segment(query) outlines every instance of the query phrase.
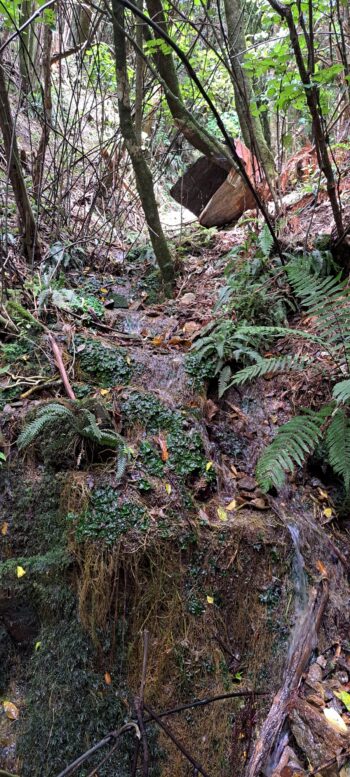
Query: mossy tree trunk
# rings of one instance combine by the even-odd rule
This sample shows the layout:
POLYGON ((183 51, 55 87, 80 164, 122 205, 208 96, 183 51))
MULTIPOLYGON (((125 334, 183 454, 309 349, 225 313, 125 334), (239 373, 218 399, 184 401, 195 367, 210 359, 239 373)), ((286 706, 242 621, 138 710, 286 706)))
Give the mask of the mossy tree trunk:
MULTIPOLYGON (((223 147, 219 142, 199 125, 187 109, 183 101, 180 86, 172 53, 160 46, 153 55, 153 60, 160 76, 167 88, 165 95, 171 114, 177 127, 191 144, 209 158, 213 159, 218 164, 229 171, 233 165, 233 161, 227 148, 223 147)), ((151 18, 161 27, 164 32, 168 32, 162 0, 146 0, 147 9, 151 18)), ((152 41, 152 35, 149 29, 145 26, 145 36, 147 41, 152 41)))
POLYGON ((167 294, 171 295, 175 279, 174 266, 168 245, 162 229, 154 189, 152 176, 136 134, 132 116, 130 101, 130 89, 127 71, 127 61, 125 27, 125 16, 124 9, 117 0, 112 0, 112 13, 116 66, 118 97, 118 105, 121 133, 131 160, 135 176, 137 189, 143 208, 154 252, 160 269, 167 294))
POLYGON ((274 179, 275 171, 274 159, 265 138, 261 121, 259 115, 255 115, 257 107, 252 85, 243 67, 243 59, 246 46, 244 31, 244 15, 240 0, 224 0, 225 13, 227 26, 229 57, 231 66, 236 108, 244 141, 248 147, 256 156, 259 161, 268 180, 274 179))
MULTIPOLYGON (((19 60, 21 79, 21 90, 26 97, 33 90, 35 85, 34 52, 34 29, 33 24, 29 24, 22 32, 19 38, 19 60)), ((25 24, 32 14, 34 6, 32 0, 22 0, 20 8, 20 25, 25 24)))
POLYGON ((32 260, 40 255, 36 231, 36 225, 27 190, 23 175, 16 135, 8 94, 5 75, 2 63, 0 58, 0 128, 3 138, 9 179, 13 188, 20 224, 22 231, 24 252, 28 260, 32 260))

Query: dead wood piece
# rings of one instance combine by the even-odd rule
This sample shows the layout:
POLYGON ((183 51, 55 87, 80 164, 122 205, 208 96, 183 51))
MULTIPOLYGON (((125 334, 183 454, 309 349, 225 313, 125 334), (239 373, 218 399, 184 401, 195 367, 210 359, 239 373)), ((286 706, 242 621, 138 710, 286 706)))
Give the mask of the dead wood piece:
POLYGON ((261 731, 246 769, 245 777, 257 777, 266 759, 271 752, 286 718, 293 693, 297 688, 300 680, 312 653, 317 643, 317 637, 329 595, 329 583, 328 579, 322 579, 318 590, 312 592, 306 612, 296 635, 295 644, 291 646, 289 659, 285 671, 283 684, 276 695, 266 719, 263 724, 261 731))
POLYGON ((70 399, 75 400, 76 398, 73 390, 71 386, 64 366, 62 357, 61 352, 56 342, 50 333, 49 338, 50 344, 53 352, 55 361, 63 382, 67 395, 70 399))
POLYGON ((145 723, 143 714, 144 710, 144 692, 146 681, 149 640, 149 634, 148 630, 144 630, 144 646, 143 659, 142 672, 139 695, 135 697, 135 707, 137 718, 142 740, 143 750, 143 777, 148 777, 149 765, 149 754, 145 727, 145 723))
POLYGON ((238 220, 245 211, 254 207, 255 203, 254 197, 248 187, 241 178, 240 174, 232 170, 219 188, 215 192, 200 215, 199 220, 201 225, 205 227, 220 226, 238 220))

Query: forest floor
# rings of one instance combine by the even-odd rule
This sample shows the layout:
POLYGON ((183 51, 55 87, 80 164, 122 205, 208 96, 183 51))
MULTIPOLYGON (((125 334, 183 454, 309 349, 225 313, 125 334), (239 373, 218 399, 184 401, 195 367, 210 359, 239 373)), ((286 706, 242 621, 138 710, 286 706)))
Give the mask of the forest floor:
MULTIPOLYGON (((14 326, 5 336, 1 360, 1 446, 7 461, 1 471, 0 655, 3 667, 0 727, 0 767, 25 777, 57 777, 63 768, 107 733, 133 718, 141 678, 145 630, 150 634, 144 697, 148 709, 158 712, 223 694, 231 697, 170 716, 166 723, 183 746, 179 748, 158 725, 146 726, 152 775, 165 777, 198 774, 225 777, 232 774, 283 777, 320 772, 335 777, 346 762, 350 748, 349 539, 347 519, 337 522, 337 484, 319 460, 290 480, 277 497, 265 496, 254 477, 257 458, 278 427, 304 402, 314 402, 326 393, 322 382, 312 383, 306 371, 296 376, 267 377, 218 397, 216 381, 200 374, 190 347, 210 320, 226 279, 225 268, 240 245, 244 260, 253 259, 257 244, 254 230, 243 225, 232 231, 184 232, 176 251, 183 264, 173 300, 162 299, 158 273, 146 248, 99 270, 99 262, 68 255, 65 272, 52 272, 50 284, 28 277, 22 264, 5 282, 16 291, 8 308, 14 326), (100 427, 115 431, 123 442, 124 456, 77 434, 60 417, 51 428, 42 427, 29 450, 17 450, 18 434, 43 405, 55 401, 72 408, 78 427, 80 407, 91 409, 100 427), (77 404, 68 401, 49 336, 56 339, 77 404), (274 732, 261 723, 277 710, 274 732), (274 695, 283 688, 285 705, 282 712, 274 695), (260 728, 263 737, 253 749, 260 728)), ((98 770, 100 776, 132 774, 135 745, 130 735, 98 770)), ((98 752, 76 773, 87 776, 103 757, 98 752)), ((304 230, 303 214, 299 214, 299 229, 304 230)), ((312 228, 318 230, 316 209, 312 228)))

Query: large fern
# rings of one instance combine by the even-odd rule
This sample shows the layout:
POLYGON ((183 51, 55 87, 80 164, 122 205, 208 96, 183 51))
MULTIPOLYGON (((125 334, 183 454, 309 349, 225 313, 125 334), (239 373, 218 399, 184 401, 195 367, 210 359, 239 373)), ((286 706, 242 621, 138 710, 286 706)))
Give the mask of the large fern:
POLYGON ((273 486, 279 489, 283 484, 287 472, 292 473, 296 465, 302 466, 308 455, 314 451, 323 434, 323 426, 332 409, 328 406, 318 413, 309 412, 295 417, 280 427, 272 443, 266 447, 257 464, 256 473, 257 479, 263 490, 268 491, 273 486))
POLYGON ((350 420, 345 410, 340 408, 336 410, 331 422, 327 430, 326 437, 326 442, 328 450, 329 461, 335 473, 343 479, 346 491, 348 492, 350 488, 350 420))
POLYGON ((74 415, 71 410, 64 405, 59 403, 49 403, 37 411, 34 419, 28 424, 23 429, 17 440, 18 449, 26 448, 34 442, 42 431, 46 428, 48 430, 58 423, 65 419, 71 424, 75 423, 74 415))
MULTIPOLYGON (((334 403, 324 407, 317 413, 310 413, 295 417, 280 428, 271 444, 266 448, 259 460, 256 472, 258 481, 263 489, 267 491, 273 486, 280 489, 287 473, 302 465, 324 436, 330 464, 336 474, 342 477, 346 491, 350 491, 350 421, 347 410, 350 399, 350 379, 338 380, 333 390, 334 403)), ((292 262, 285 268, 294 293, 307 313, 313 320, 316 333, 299 330, 281 330, 277 328, 265 328, 266 335, 272 337, 290 335, 297 338, 306 339, 320 345, 332 359, 334 379, 339 378, 345 370, 350 373, 350 299, 348 285, 339 277, 320 277, 310 272, 310 264, 306 258, 304 262, 292 262)), ((299 369, 304 361, 297 354, 278 357, 262 358, 252 365, 238 371, 227 385, 242 383, 268 373, 299 369)), ((254 334, 256 328, 246 327, 247 334, 254 334)))
POLYGON ((100 446, 111 448, 123 448, 124 444, 122 438, 112 430, 105 430, 98 426, 95 415, 88 408, 82 407, 76 402, 71 402, 70 407, 58 401, 46 404, 37 411, 34 419, 25 426, 18 438, 17 443, 19 449, 23 449, 34 443, 42 433, 50 434, 53 429, 57 428, 58 438, 61 432, 63 445, 72 442, 74 438, 82 437, 100 446))

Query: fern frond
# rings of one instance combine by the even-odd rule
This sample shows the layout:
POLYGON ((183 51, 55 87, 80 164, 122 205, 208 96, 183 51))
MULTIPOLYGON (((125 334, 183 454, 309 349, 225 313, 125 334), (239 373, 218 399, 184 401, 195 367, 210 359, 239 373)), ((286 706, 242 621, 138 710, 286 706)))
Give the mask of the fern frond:
POLYGON ((333 389, 333 398, 339 403, 344 403, 350 401, 350 379, 349 379, 338 382, 333 389))
POLYGON ((272 443, 265 448, 257 464, 256 473, 257 480, 262 489, 268 492, 273 485, 278 489, 284 484, 286 473, 294 471, 295 464, 301 466, 309 455, 315 448, 321 438, 325 412, 320 413, 309 413, 295 417, 280 427, 272 443))
POLYGON ((56 422, 60 422, 64 418, 74 422, 74 415, 71 410, 64 405, 57 403, 50 403, 39 409, 34 420, 27 425, 22 431, 18 438, 17 443, 19 449, 23 449, 33 443, 40 433, 47 427, 52 427, 56 422))
POLYGON ((228 387, 229 381, 231 377, 231 370, 230 366, 226 366, 221 370, 218 383, 218 394, 219 398, 221 398, 225 392, 228 387))
POLYGON ((231 385, 240 385, 250 380, 260 377, 269 373, 280 373, 300 369, 304 369, 307 361, 304 357, 300 357, 297 355, 283 355, 285 356, 278 357, 264 358, 260 357, 256 364, 251 365, 240 370, 235 374, 230 384, 231 385))
POLYGON ((259 235, 258 242, 264 257, 267 258, 269 257, 274 241, 267 224, 265 224, 259 235))
POLYGON ((344 410, 338 408, 329 426, 326 436, 326 442, 328 450, 329 461, 335 473, 343 478, 346 491, 348 492, 350 488, 350 421, 344 410))
POLYGON ((290 263, 286 268, 287 274, 295 295, 299 298, 303 307, 307 310, 308 314, 316 319, 319 332, 326 347, 331 348, 335 354, 340 351, 345 351, 350 342, 350 290, 346 282, 342 280, 340 276, 321 278, 310 273, 309 268, 305 263, 299 261, 290 263))

